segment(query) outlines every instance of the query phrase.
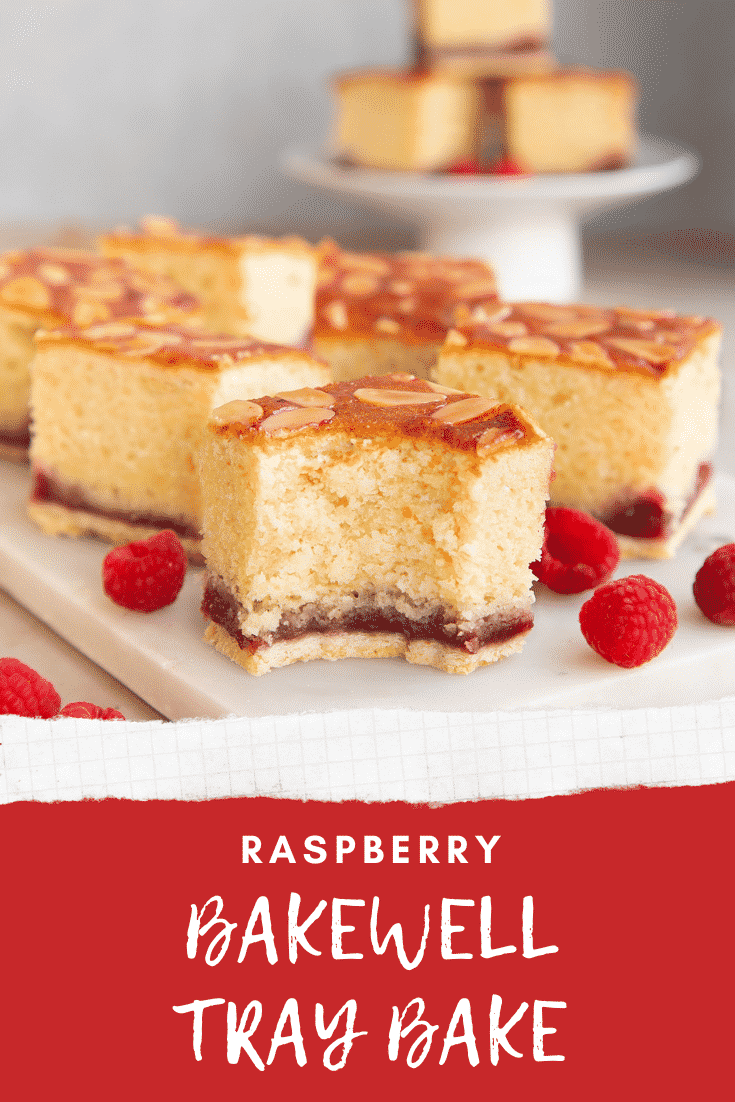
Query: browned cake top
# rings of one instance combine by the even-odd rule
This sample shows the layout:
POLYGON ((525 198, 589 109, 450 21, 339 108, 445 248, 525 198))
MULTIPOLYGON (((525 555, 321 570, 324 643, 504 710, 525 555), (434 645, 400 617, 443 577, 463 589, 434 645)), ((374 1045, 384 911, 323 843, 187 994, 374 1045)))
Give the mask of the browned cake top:
POLYGON ((337 90, 348 89, 353 85, 372 84, 376 83, 403 86, 459 84, 463 85, 468 83, 468 77, 462 74, 433 70, 423 65, 419 64, 410 68, 373 67, 347 71, 335 74, 331 78, 332 84, 337 90))
POLYGON ((138 249, 142 251, 155 251, 162 248, 184 252, 194 252, 203 249, 216 249, 230 253, 240 253, 244 247, 266 251, 271 249, 304 252, 312 252, 312 246, 299 237, 270 238, 259 235, 247 235, 231 237, 206 234, 193 230, 185 230, 173 219, 161 216, 150 216, 141 220, 141 229, 136 231, 126 226, 120 226, 101 238, 103 247, 138 249))
POLYGON ((159 325, 125 320, 83 328, 71 326, 36 333, 36 342, 40 345, 47 343, 80 345, 92 350, 130 359, 150 359, 165 367, 192 366, 204 370, 217 370, 237 364, 266 358, 315 360, 309 353, 289 347, 266 343, 253 338, 211 335, 176 325, 159 325))
POLYGON ((514 303, 486 312, 484 317, 476 316, 469 325, 458 326, 449 333, 444 348, 448 350, 487 348, 513 354, 521 358, 549 360, 603 370, 619 370, 660 377, 688 355, 702 338, 720 328, 715 319, 694 315, 683 316, 667 310, 644 311, 621 307, 609 309, 583 305, 564 306, 540 303, 514 303))
POLYGON ((493 271, 482 261, 433 257, 425 254, 360 254, 344 252, 335 245, 325 245, 316 299, 315 336, 355 335, 411 341, 440 342, 452 325, 462 324, 470 319, 472 309, 478 305, 497 302, 497 291, 493 271))
POLYGON ((84 326, 114 318, 159 315, 163 318, 179 317, 196 309, 198 304, 196 298, 165 277, 156 277, 136 271, 123 261, 71 249, 50 248, 11 252, 0 255, 0 301, 10 306, 38 315, 51 315, 61 320, 84 326))
POLYGON ((405 374, 366 377, 317 388, 305 388, 251 401, 234 401, 218 408, 212 414, 210 424, 216 434, 247 438, 250 443, 265 443, 267 439, 289 437, 296 433, 345 433, 353 438, 413 437, 444 444, 460 450, 486 452, 504 447, 532 443, 542 437, 519 409, 495 400, 468 394, 405 374))
POLYGON ((536 84, 542 87, 552 84, 577 83, 584 83, 616 85, 629 92, 636 93, 638 88, 637 81, 632 73, 622 70, 611 70, 593 69, 585 67, 559 67, 546 72, 536 73, 524 73, 508 78, 509 82, 536 84))

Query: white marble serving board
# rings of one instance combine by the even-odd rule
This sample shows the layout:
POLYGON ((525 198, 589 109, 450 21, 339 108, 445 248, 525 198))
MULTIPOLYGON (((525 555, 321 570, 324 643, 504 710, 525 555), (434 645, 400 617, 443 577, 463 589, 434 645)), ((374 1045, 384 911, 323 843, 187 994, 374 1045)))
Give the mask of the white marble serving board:
POLYGON ((274 671, 256 679, 202 642, 204 623, 200 613, 201 572, 191 570, 175 604, 154 614, 139 614, 116 607, 102 592, 101 564, 108 547, 91 539, 77 541, 45 536, 27 518, 24 505, 29 485, 28 470, 0 461, 0 586, 78 649, 170 719, 281 715, 369 707, 465 712, 595 705, 625 708, 694 703, 735 694, 735 630, 712 626, 697 610, 690 592, 694 576, 706 555, 723 543, 735 541, 735 479, 723 473, 717 477, 718 514, 704 520, 685 542, 674 561, 661 563, 629 562, 618 567, 617 575, 645 572, 667 586, 677 602, 680 625, 674 640, 659 658, 638 670, 624 671, 605 663, 588 648, 579 631, 578 611, 586 596, 561 597, 537 586, 535 626, 521 654, 465 677, 411 665, 397 659, 305 663, 274 671))

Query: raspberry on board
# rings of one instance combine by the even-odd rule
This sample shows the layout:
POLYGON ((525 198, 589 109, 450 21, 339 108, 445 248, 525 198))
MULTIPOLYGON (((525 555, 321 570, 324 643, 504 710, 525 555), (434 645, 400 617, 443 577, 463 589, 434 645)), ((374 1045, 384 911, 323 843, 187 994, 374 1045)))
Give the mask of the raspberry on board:
POLYGON ((584 512, 564 507, 547 507, 543 545, 540 559, 531 565, 532 571, 541 582, 556 593, 571 594, 594 588, 609 579, 619 562, 619 548, 615 536, 602 524, 584 512))
POLYGON ((735 542, 721 547, 707 557, 696 575, 693 587, 694 598, 699 608, 707 618, 718 625, 727 626, 735 626, 735 542))
POLYGON ((103 709, 96 705, 85 701, 68 703, 58 713, 58 717, 110 720, 126 720, 123 714, 112 708, 103 709))
POLYGON ((183 585, 187 564, 186 554, 179 539, 172 530, 164 530, 142 541, 135 541, 114 549, 107 554, 103 563, 103 584, 106 594, 118 605, 135 611, 150 612, 163 608, 175 600, 183 585))
POLYGON ((493 175, 514 176, 530 175, 516 160, 507 157, 499 160, 489 167, 488 172, 493 175))
POLYGON ((676 606, 672 597, 664 587, 646 575, 632 575, 599 587, 581 608, 579 618, 582 632, 589 645, 605 660, 623 668, 633 668, 648 662, 664 649, 675 633, 678 621, 676 606))
POLYGON ((460 175, 477 175, 483 173, 483 168, 478 160, 471 158, 466 158, 455 162, 446 169, 446 173, 460 175))
POLYGON ((0 659, 0 715, 16 715, 32 718, 51 718, 57 714, 61 703, 60 697, 50 682, 45 679, 29 666, 14 658, 6 657, 0 659))

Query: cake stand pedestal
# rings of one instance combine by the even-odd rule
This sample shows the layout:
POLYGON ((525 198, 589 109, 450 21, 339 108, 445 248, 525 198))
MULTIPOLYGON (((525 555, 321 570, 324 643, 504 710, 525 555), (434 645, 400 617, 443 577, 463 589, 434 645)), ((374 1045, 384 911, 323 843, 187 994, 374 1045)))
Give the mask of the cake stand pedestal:
POLYGON ((629 168, 595 173, 517 177, 471 176, 377 171, 339 166, 323 153, 299 147, 285 153, 282 163, 286 173, 299 181, 335 193, 343 199, 389 210, 420 229, 422 250, 438 255, 474 257, 488 260, 495 269, 501 294, 507 300, 537 299, 559 303, 578 300, 582 284, 581 224, 588 216, 679 186, 697 174, 699 163, 695 153, 662 139, 643 135, 635 164, 629 168))

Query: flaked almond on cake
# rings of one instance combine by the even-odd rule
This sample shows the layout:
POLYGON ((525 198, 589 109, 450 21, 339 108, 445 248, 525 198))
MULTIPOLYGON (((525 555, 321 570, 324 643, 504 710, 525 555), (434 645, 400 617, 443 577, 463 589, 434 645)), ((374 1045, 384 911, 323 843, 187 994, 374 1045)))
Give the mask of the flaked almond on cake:
POLYGON ((122 317, 153 317, 159 320, 196 320, 198 304, 196 298, 168 279, 137 272, 121 260, 103 258, 93 254, 71 249, 49 248, 9 252, 0 256, 0 457, 22 460, 26 459, 29 443, 30 364, 35 352, 33 337, 38 329, 71 324, 86 326, 122 317))
POLYGON ((252 673, 311 659, 403 656, 410 662, 463 674, 520 650, 532 622, 531 562, 539 556, 554 444, 520 409, 401 374, 361 379, 225 405, 213 412, 199 453, 203 503, 203 550, 208 570, 202 610, 210 621, 205 637, 220 651, 252 673))
POLYGON ((262 343, 252 339, 199 335, 182 327, 120 322, 82 328, 66 327, 37 334, 31 397, 34 432, 31 453, 33 488, 27 512, 46 533, 71 536, 94 535, 118 544, 146 537, 161 529, 174 529, 191 555, 199 553, 201 520, 200 493, 193 456, 212 409, 235 398, 326 383, 330 377, 328 367, 305 351, 262 343))
POLYGON ((144 271, 166 274, 201 299, 205 327, 209 332, 241 336, 251 336, 263 341, 287 345, 302 345, 308 340, 311 331, 318 258, 317 250, 299 237, 271 238, 259 235, 217 236, 182 229, 173 219, 149 216, 138 231, 121 227, 101 237, 97 244, 104 255, 122 257, 144 271))
POLYGON ((495 308, 498 299, 494 273, 483 261, 435 257, 421 253, 387 254, 350 253, 327 241, 323 247, 315 314, 313 350, 330 364, 335 382, 352 379, 368 374, 405 373, 426 377, 450 328, 481 314, 485 307, 495 308))
POLYGON ((699 518, 714 509, 711 460, 716 446, 720 374, 717 361, 722 329, 712 318, 678 315, 674 312, 527 303, 500 306, 492 317, 451 332, 439 357, 434 376, 441 384, 475 391, 501 401, 518 401, 557 443, 551 502, 587 511, 615 531, 625 557, 668 558, 699 518))

